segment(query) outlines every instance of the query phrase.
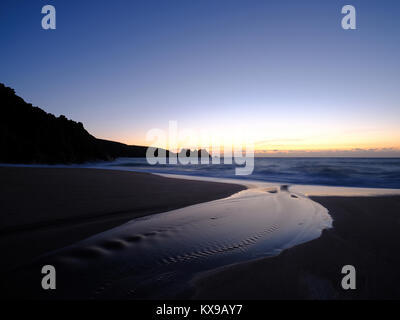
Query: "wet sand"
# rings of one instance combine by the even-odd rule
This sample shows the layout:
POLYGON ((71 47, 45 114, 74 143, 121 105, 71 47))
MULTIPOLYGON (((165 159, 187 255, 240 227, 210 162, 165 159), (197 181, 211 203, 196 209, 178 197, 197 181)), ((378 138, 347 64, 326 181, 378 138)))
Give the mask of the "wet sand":
POLYGON ((90 236, 122 224, 134 218, 184 207, 195 204, 227 197, 246 188, 243 186, 232 184, 172 179, 145 173, 138 173, 122 171, 91 169, 52 168, 0 167, 0 249, 1 255, 0 272, 6 271, 28 262, 43 253, 69 245, 90 236))
POLYGON ((226 198, 194 205, 160 214, 133 220, 120 226, 93 236, 70 246, 46 254, 22 271, 9 276, 7 293, 13 292, 15 297, 21 297, 21 291, 14 288, 24 288, 23 293, 25 298, 80 299, 177 299, 189 296, 189 282, 196 274, 234 263, 248 261, 261 257, 277 255, 284 249, 319 237, 323 229, 331 227, 332 220, 324 207, 304 196, 290 192, 287 187, 263 188, 253 187, 226 198), (53 265, 57 270, 57 290, 48 294, 37 286, 37 279, 42 265, 53 265))
MULTIPOLYGON (((296 190, 301 186, 288 189, 314 195, 310 198, 328 209, 333 219, 333 229, 324 230, 321 237, 285 250, 277 256, 229 266, 198 274, 191 282, 192 286, 182 298, 207 299, 400 299, 400 293, 400 240, 400 196, 315 196, 320 187, 315 190, 296 190), (340 285, 342 277, 341 270, 343 265, 355 265, 357 272, 357 290, 344 292, 340 285)), ((167 178, 151 174, 92 169, 20 168, 0 167, 0 243, 1 257, 0 272, 4 273, 29 262, 39 255, 71 244, 122 224, 134 218, 156 213, 174 210, 194 204, 224 198, 244 189, 243 185, 167 178)), ((153 235, 149 241, 165 241, 160 232, 160 239, 153 235)), ((123 253, 120 248, 113 247, 106 253, 109 257, 112 248, 123 253)), ((121 243, 104 241, 101 243, 115 245, 121 243)), ((347 193, 362 190, 341 190, 347 193)), ((219 221, 212 217, 212 225, 219 221)), ((295 196, 291 201, 300 201, 295 196)), ((27 294, 28 299, 36 296, 27 294)), ((168 215, 158 215, 167 219, 168 215)), ((40 270, 35 270, 35 274, 40 274, 40 270)), ((22 267, 19 272, 26 273, 22 267)), ((10 291, 3 289, 2 294, 10 291)), ((281 205, 286 202, 276 201, 281 205)))
POLYGON ((196 291, 192 298, 197 299, 383 299, 400 299, 400 196, 358 197, 312 197, 312 199, 326 207, 334 220, 332 229, 326 229, 320 238, 311 241, 286 250, 278 256, 226 267, 199 275, 192 283, 196 291), (356 290, 343 290, 341 286, 342 275, 341 270, 344 265, 353 265, 356 269, 356 290))

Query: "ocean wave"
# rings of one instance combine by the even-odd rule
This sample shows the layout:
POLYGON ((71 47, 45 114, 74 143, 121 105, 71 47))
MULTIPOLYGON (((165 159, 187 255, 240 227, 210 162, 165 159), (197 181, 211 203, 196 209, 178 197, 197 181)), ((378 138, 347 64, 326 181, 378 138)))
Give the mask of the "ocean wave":
POLYGON ((254 170, 252 174, 248 176, 235 176, 236 164, 221 164, 193 165, 167 164, 149 165, 145 158, 120 158, 115 161, 106 164, 102 163, 102 166, 139 171, 159 173, 179 174, 228 178, 234 178, 300 184, 310 184, 336 186, 388 188, 400 188, 400 158, 391 158, 387 159, 383 158, 255 158, 254 170))

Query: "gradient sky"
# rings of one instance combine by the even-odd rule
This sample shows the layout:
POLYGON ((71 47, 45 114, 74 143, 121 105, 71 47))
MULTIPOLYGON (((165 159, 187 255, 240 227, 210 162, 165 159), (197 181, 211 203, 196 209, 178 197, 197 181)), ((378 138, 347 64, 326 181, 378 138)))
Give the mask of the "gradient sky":
POLYGON ((0 5, 0 81, 11 87, 27 101, 57 115, 61 114, 84 123, 87 130, 97 137, 146 146, 146 132, 153 128, 167 129, 169 120, 177 121, 180 129, 206 130, 213 136, 246 132, 255 140, 257 152, 281 155, 333 155, 400 156, 400 1, 278 0, 199 0, 123 1, 1 0, 0 5), (57 29, 48 31, 41 29, 41 7, 46 4, 55 5, 57 12, 57 29), (341 25, 341 7, 350 3, 357 9, 357 30, 342 30, 341 25))

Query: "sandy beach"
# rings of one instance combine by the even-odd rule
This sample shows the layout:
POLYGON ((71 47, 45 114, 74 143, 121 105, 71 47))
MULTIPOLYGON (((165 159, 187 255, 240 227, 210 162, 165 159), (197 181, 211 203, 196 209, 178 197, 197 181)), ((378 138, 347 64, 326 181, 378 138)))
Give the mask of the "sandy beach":
POLYGON ((377 197, 313 197, 312 199, 326 207, 333 218, 333 228, 325 230, 320 238, 311 241, 286 250, 276 257, 263 259, 224 268, 201 275, 193 282, 196 292, 191 298, 198 299, 359 299, 399 299, 400 267, 400 196, 381 196, 377 197), (344 291, 340 284, 343 277, 341 270, 344 265, 354 265, 357 273, 357 290, 344 291))
POLYGON ((125 172, 112 170, 56 168, 0 167, 0 249, 2 253, 0 271, 4 271, 26 263, 43 253, 66 246, 95 234, 112 228, 138 217, 172 210, 194 204, 223 198, 244 189, 241 185, 172 179, 144 173, 125 172))
POLYGON ((398 272, 400 265, 400 196, 382 196, 396 190, 303 186, 298 185, 291 187, 260 182, 247 183, 226 179, 178 177, 174 178, 144 173, 95 169, 0 167, 1 216, 0 247, 2 253, 1 272, 11 279, 1 294, 13 298, 136 299, 285 299, 400 299, 400 290, 396 285, 400 280, 398 272), (38 267, 44 264, 54 264, 60 272, 58 294, 45 296, 37 285, 38 267), (357 269, 357 291, 344 291, 341 287, 341 267, 351 264, 357 269), (42 255, 41 261, 30 263, 42 255), (149 218, 132 220, 144 216, 149 218))

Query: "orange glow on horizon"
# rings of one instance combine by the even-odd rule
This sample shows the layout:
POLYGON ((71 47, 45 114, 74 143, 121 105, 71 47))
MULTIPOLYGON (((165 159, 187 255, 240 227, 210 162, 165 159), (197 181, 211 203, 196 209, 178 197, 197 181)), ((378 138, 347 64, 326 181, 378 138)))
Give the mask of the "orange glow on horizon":
MULTIPOLYGON (((269 124, 270 129, 266 131, 266 125, 255 124, 250 127, 245 125, 241 126, 227 125, 218 128, 212 127, 199 129, 179 128, 179 132, 188 131, 192 134, 187 134, 172 146, 168 144, 168 129, 164 129, 165 135, 164 143, 159 143, 155 146, 175 151, 184 148, 196 149, 203 148, 210 150, 211 145, 219 146, 223 153, 223 146, 232 146, 240 148, 247 143, 253 145, 255 153, 265 154, 303 152, 303 153, 344 151, 350 153, 354 151, 385 152, 400 152, 400 130, 394 126, 383 128, 366 128, 353 126, 351 130, 344 126, 326 126, 318 123, 313 125, 290 124, 278 125, 269 124)), ((101 138, 120 142, 130 145, 148 146, 155 142, 146 140, 147 131, 135 132, 125 131, 101 136, 101 138)))

